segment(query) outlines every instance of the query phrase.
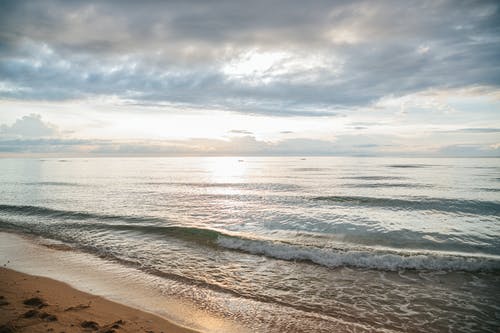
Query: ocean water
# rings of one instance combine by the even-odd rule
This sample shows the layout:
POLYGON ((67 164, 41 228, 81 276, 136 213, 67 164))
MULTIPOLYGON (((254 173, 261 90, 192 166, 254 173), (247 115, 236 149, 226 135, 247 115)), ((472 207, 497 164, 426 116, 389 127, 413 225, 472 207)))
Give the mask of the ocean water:
POLYGON ((235 321, 257 332, 498 332, 500 325, 500 159, 488 158, 464 159, 309 157, 185 157, 181 158, 82 158, 60 159, 0 159, 0 230, 35 235, 67 244, 76 251, 82 251, 108 261, 135 268, 151 278, 143 283, 156 283, 160 294, 189 299, 201 309, 235 321))

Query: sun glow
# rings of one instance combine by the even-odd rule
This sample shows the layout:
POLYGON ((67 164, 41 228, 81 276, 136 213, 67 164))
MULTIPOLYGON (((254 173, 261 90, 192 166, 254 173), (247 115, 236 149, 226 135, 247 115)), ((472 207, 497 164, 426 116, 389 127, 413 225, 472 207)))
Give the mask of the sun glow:
POLYGON ((331 56, 327 58, 320 54, 284 51, 262 52, 256 50, 252 50, 241 54, 228 62, 222 67, 222 71, 225 75, 234 80, 242 80, 249 84, 267 84, 272 82, 281 80, 292 81, 308 81, 316 79, 319 72, 323 72, 327 71, 333 74, 338 74, 342 67, 342 62, 331 56))
POLYGON ((274 67, 291 56, 285 52, 258 52, 253 50, 240 55, 239 57, 228 63, 223 68, 224 74, 237 77, 246 76, 263 76, 271 74, 275 71, 274 67))
POLYGON ((235 157, 216 157, 212 158, 205 158, 203 165, 205 170, 209 173, 210 181, 214 183, 235 183, 244 182, 245 175, 248 170, 248 163, 245 163, 244 159, 242 159, 235 157))

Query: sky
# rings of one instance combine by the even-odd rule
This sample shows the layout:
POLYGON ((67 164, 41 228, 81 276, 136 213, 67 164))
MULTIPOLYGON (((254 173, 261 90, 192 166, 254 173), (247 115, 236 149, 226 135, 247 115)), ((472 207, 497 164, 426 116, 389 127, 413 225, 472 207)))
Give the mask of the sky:
POLYGON ((90 1, 86 0, 46 1, 0 0, 0 156, 35 155, 107 156, 234 155, 336 155, 359 156, 500 156, 500 3, 496 1, 334 1, 262 0, 182 1, 90 1))

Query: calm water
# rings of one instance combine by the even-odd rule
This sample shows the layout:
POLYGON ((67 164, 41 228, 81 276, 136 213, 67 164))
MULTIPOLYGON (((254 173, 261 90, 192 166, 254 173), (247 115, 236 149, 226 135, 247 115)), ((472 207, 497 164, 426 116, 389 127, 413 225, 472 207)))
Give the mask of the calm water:
POLYGON ((500 159, 410 159, 315 157, 289 157, 213 158, 0 159, 0 225, 1 229, 34 234, 64 242, 75 248, 133 267, 162 280, 161 294, 173 294, 195 301, 201 308, 241 322, 257 332, 275 332, 385 331, 436 332, 497 332, 500 320, 500 159))

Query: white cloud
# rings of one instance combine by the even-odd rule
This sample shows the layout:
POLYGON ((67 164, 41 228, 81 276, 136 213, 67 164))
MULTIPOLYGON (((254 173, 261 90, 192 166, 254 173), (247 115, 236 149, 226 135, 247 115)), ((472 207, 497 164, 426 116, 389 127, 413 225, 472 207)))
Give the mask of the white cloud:
POLYGON ((34 138, 54 137, 58 135, 59 131, 57 127, 49 123, 43 122, 41 116, 38 114, 30 114, 18 119, 11 125, 0 125, 0 136, 7 137, 34 138))
POLYGON ((254 49, 242 53, 229 59, 222 67, 221 72, 231 80, 238 80, 252 85, 265 84, 269 84, 273 82, 283 81, 301 83, 315 82, 328 73, 332 76, 338 75, 342 69, 343 62, 332 54, 326 54, 323 52, 261 51, 254 49))

